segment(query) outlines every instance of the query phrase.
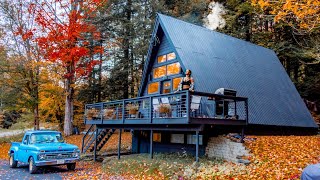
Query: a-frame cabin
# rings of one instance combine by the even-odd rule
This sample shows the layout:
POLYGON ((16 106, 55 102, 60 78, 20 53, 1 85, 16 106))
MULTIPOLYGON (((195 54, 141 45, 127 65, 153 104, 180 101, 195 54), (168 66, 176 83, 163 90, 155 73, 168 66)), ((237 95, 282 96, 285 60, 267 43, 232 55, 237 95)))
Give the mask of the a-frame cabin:
POLYGON ((92 125, 83 139, 82 151, 99 151, 116 129, 122 129, 132 130, 133 134, 132 149, 133 153, 150 153, 151 157, 153 152, 170 152, 177 151, 182 148, 188 152, 195 154, 198 161, 198 155, 204 155, 208 138, 223 132, 241 132, 243 137, 244 127, 262 127, 266 130, 270 127, 290 127, 307 128, 313 131, 317 126, 285 70, 272 50, 226 35, 164 15, 158 14, 154 28, 139 90, 139 97, 109 102, 104 102, 86 105, 86 113, 85 124, 92 125), (192 70, 192 76, 195 81, 195 92, 183 91, 175 92, 181 79, 187 69, 192 70))

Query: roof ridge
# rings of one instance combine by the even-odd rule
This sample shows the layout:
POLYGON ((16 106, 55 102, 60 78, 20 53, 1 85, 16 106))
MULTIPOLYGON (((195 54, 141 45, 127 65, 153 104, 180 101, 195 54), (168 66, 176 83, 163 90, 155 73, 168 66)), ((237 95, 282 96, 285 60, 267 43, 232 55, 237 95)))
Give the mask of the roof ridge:
POLYGON ((202 29, 214 34, 219 34, 221 36, 228 37, 226 38, 231 38, 238 41, 246 43, 250 45, 251 45, 263 48, 273 52, 275 51, 266 47, 261 46, 249 41, 246 41, 242 39, 240 39, 236 37, 230 36, 232 35, 225 34, 221 32, 219 32, 215 30, 211 30, 207 28, 206 27, 191 23, 181 19, 178 19, 178 18, 163 14, 159 13, 156 14, 160 17, 159 18, 160 20, 162 15, 163 16, 166 18, 175 19, 173 20, 179 21, 183 23, 185 23, 192 26, 202 29))

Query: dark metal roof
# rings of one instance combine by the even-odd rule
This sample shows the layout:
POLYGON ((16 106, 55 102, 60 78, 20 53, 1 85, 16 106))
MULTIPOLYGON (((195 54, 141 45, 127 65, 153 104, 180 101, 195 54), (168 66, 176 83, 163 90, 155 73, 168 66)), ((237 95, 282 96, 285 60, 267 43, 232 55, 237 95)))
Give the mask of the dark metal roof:
POLYGON ((308 110, 295 87, 276 55, 274 51, 242 40, 195 25, 164 15, 158 13, 158 19, 162 28, 176 50, 177 54, 186 69, 192 69, 192 74, 195 80, 195 89, 199 91, 213 93, 217 89, 223 87, 237 90, 239 96, 244 96, 249 98, 249 124, 255 124, 285 126, 310 127, 317 127, 308 110))

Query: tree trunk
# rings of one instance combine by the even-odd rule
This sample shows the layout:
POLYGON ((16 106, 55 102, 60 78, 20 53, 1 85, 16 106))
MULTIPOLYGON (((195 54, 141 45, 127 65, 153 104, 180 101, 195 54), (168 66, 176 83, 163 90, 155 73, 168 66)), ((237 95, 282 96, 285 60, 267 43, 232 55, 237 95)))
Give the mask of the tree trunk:
POLYGON ((67 79, 66 82, 66 94, 65 107, 65 111, 64 128, 64 132, 65 136, 69 136, 72 135, 72 131, 73 127, 72 128, 73 114, 73 89, 71 85, 71 81, 73 80, 67 79))
POLYGON ((124 41, 123 43, 124 47, 124 69, 125 73, 124 74, 124 78, 126 78, 125 82, 123 84, 123 98, 125 99, 129 98, 129 83, 130 85, 129 79, 131 62, 130 57, 130 51, 129 53, 130 45, 130 39, 129 41, 132 32, 131 31, 130 27, 131 25, 131 17, 132 9, 131 11, 132 2, 131 0, 127 0, 127 4, 126 9, 124 13, 125 13, 126 20, 124 26, 125 24, 124 41))
POLYGON ((34 108, 34 130, 39 130, 40 129, 39 124, 39 108, 37 103, 36 106, 34 108))

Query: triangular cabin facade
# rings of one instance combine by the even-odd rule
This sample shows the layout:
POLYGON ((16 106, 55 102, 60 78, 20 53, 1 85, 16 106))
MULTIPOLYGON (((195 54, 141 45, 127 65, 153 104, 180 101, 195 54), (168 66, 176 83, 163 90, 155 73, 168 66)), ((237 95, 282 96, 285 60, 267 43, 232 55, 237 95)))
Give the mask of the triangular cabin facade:
POLYGON ((86 113, 85 124, 91 125, 83 140, 83 151, 94 151, 95 153, 101 149, 116 129, 122 129, 133 130, 132 152, 137 153, 150 153, 151 157, 153 152, 174 152, 183 150, 196 155, 197 160, 199 155, 204 155, 208 138, 223 132, 241 132, 243 138, 244 128, 259 127, 266 129, 273 127, 290 127, 307 128, 314 131, 317 126, 292 82, 273 51, 233 37, 229 36, 164 15, 158 14, 155 24, 139 90, 139 97, 135 98, 108 102, 104 102, 86 105, 86 113), (186 69, 190 69, 195 82, 195 91, 177 91, 181 78, 185 76, 186 69))

